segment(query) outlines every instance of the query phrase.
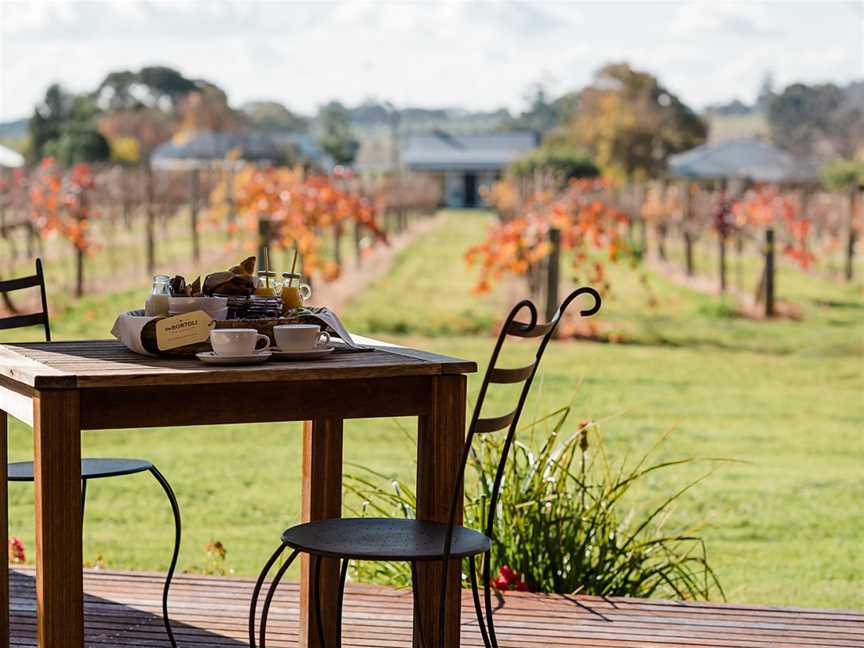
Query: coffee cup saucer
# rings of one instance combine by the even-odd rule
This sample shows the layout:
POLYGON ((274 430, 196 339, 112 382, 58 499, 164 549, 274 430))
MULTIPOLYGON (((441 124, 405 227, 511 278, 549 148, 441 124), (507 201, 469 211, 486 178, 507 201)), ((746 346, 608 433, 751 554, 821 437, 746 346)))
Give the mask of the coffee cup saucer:
POLYGON ((265 349, 257 350, 252 354, 235 355, 233 354, 219 354, 212 351, 208 352, 202 352, 195 354, 198 359, 208 364, 221 365, 244 365, 261 363, 267 361, 272 355, 271 351, 265 349))
POLYGON ((269 350, 272 354, 273 360, 312 360, 320 358, 332 353, 335 349, 331 346, 319 347, 301 351, 284 351, 277 347, 271 346, 269 350))

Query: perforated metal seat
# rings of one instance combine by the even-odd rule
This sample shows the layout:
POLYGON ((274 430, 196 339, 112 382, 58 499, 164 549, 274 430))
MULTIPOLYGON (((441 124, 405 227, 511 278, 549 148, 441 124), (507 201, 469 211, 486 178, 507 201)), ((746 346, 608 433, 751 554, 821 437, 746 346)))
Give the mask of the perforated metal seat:
MULTIPOLYGON (((81 459, 81 473, 82 479, 94 479, 128 475, 148 471, 154 467, 150 461, 136 459, 100 458, 81 459)), ((28 461, 9 463, 7 467, 7 480, 15 482, 26 482, 34 480, 34 473, 33 462, 28 461)))
MULTIPOLYGON (((315 521, 290 528, 281 535, 282 541, 290 547, 308 553, 321 556, 361 560, 412 561, 440 560, 445 552, 445 545, 449 524, 443 523, 394 518, 341 518, 315 521)), ((491 540, 479 531, 454 525, 450 555, 454 558, 461 558, 486 552, 491 548, 491 540)))

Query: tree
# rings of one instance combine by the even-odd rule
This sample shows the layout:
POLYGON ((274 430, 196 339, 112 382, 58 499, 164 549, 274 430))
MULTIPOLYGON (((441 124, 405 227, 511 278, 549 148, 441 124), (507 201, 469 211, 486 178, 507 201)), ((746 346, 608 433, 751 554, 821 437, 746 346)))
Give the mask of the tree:
POLYGON ((110 158, 110 148, 107 141, 98 130, 96 124, 98 109, 91 98, 85 95, 74 95, 65 91, 59 84, 52 84, 48 89, 42 103, 36 107, 28 125, 30 137, 30 156, 33 161, 49 156, 55 157, 62 166, 70 166, 77 163, 104 160, 110 158))
POLYGON ((214 85, 207 82, 188 79, 176 70, 162 66, 142 67, 138 72, 126 70, 109 73, 96 89, 94 96, 102 109, 107 111, 136 110, 145 107, 155 108, 168 112, 174 112, 182 98, 190 92, 200 89, 205 85, 214 85))
POLYGON ((577 92, 568 93, 556 99, 550 100, 548 91, 542 82, 534 83, 523 95, 528 107, 517 117, 506 116, 501 125, 502 130, 532 130, 542 134, 548 133, 562 122, 569 118, 578 102, 579 96, 577 92))
POLYGON ((760 87, 755 106, 758 111, 767 112, 777 95, 774 89, 774 78, 773 74, 770 70, 765 72, 760 87))
POLYGON ((155 108, 140 107, 139 109, 117 111, 103 114, 99 121, 99 130, 112 142, 123 140, 125 147, 130 140, 134 142, 134 151, 128 154, 137 162, 149 160, 149 156, 155 147, 171 138, 175 127, 171 116, 155 108))
POLYGON ((115 151, 122 151, 122 158, 147 163, 154 148, 171 137, 176 130, 187 131, 206 130, 217 131, 234 130, 242 124, 241 116, 229 106, 227 96, 223 90, 209 81, 189 79, 176 70, 163 66, 148 66, 136 71, 125 70, 112 72, 106 76, 92 95, 95 102, 104 111, 99 123, 100 131, 110 139, 115 151))
POLYGON ((305 118, 291 111, 278 101, 257 101, 248 103, 243 108, 243 112, 247 117, 252 126, 262 130, 278 132, 308 132, 308 123, 305 118))
POLYGON ((237 130, 241 125, 242 121, 239 115, 228 105, 227 96, 224 91, 213 85, 207 84, 198 89, 194 90, 183 96, 178 103, 176 111, 180 120, 180 131, 188 132, 203 131, 212 131, 216 132, 237 130))
POLYGON ((826 84, 811 86, 798 83, 789 86, 769 104, 768 119, 771 136, 774 143, 798 156, 825 159, 840 158, 851 159, 864 144, 864 109, 852 94, 856 89, 854 84, 845 90, 833 84, 826 84))
POLYGON ((583 90, 571 121, 559 135, 590 151, 597 163, 610 174, 629 178, 659 175, 665 168, 666 159, 671 155, 694 147, 703 143, 707 135, 707 126, 698 115, 658 82, 651 74, 633 69, 626 63, 606 65, 598 71, 592 84, 583 90))
POLYGON ((322 132, 319 142, 323 150, 332 157, 335 163, 339 165, 350 165, 355 159, 359 146, 359 141, 352 135, 349 112, 339 101, 332 101, 319 110, 319 120, 321 124, 322 132))

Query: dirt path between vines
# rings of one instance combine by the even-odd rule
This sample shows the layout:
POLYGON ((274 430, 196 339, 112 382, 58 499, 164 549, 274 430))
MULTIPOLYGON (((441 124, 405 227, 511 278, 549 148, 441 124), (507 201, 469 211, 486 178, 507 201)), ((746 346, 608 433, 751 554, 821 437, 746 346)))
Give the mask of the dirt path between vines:
POLYGON ((314 305, 325 306, 337 313, 341 313, 350 301, 363 293, 372 282, 386 274, 392 265, 396 255, 416 240, 435 228, 444 218, 442 212, 438 212, 435 216, 414 221, 409 228, 399 234, 389 235, 389 245, 376 245, 368 255, 364 255, 358 268, 355 260, 348 261, 340 278, 333 282, 325 283, 320 280, 315 282, 311 301, 314 305))

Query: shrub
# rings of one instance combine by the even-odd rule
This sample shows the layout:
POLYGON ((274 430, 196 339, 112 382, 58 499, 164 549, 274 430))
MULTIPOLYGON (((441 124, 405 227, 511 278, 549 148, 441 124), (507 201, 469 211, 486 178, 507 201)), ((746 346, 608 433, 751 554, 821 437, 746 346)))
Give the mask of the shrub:
MULTIPOLYGON (((652 457, 669 435, 665 435, 634 465, 611 463, 596 423, 583 422, 570 434, 563 432, 573 405, 567 405, 521 429, 519 437, 529 437, 524 443, 517 438, 507 465, 495 524, 491 573, 517 573, 531 591, 615 596, 668 597, 684 599, 708 599, 715 591, 723 596, 722 588, 707 559, 706 546, 694 527, 670 529, 673 505, 702 479, 689 482, 651 506, 631 504, 641 498, 632 496, 648 475, 696 460, 652 461, 652 457)), ((480 529, 484 527, 502 441, 482 434, 476 440, 466 473, 465 524, 480 529)), ((380 486, 384 476, 367 471, 373 477, 347 475, 348 489, 362 499, 360 514, 414 517, 416 495, 407 484, 393 480, 389 488, 380 486)), ((408 564, 356 562, 353 567, 356 578, 403 586, 411 585, 408 564)))
POLYGON ((566 145, 558 144, 554 145, 546 145, 529 153, 513 162, 507 169, 508 174, 517 177, 531 176, 538 171, 546 171, 551 172, 565 182, 577 178, 592 178, 600 175, 600 171, 588 154, 566 145))
POLYGON ((854 161, 839 160, 826 164, 822 169, 822 176, 827 186, 831 189, 836 191, 849 189, 864 186, 864 161, 854 161))

